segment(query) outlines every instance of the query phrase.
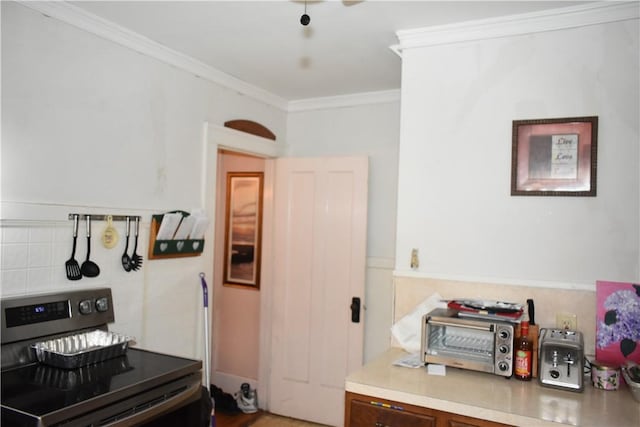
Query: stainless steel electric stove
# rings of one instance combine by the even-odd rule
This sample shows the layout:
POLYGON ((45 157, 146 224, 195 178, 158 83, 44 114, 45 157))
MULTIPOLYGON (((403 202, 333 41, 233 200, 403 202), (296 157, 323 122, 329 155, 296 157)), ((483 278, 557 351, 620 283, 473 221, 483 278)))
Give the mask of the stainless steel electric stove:
POLYGON ((130 347, 121 355, 67 369, 38 361, 32 344, 60 337, 76 336, 86 331, 101 330, 108 331, 108 324, 114 321, 113 299, 110 288, 99 288, 1 299, 2 330, 1 425, 5 427, 54 426, 72 427, 77 426, 171 426, 175 425, 206 426, 209 414, 201 403, 209 401, 201 384, 202 361, 188 359, 130 347))

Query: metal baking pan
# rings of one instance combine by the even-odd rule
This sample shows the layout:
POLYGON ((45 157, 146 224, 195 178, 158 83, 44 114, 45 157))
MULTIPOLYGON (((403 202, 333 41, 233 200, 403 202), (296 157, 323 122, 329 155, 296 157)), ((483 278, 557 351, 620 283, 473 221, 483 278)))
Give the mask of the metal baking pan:
POLYGON ((121 334, 99 330, 81 333, 32 344, 38 361, 47 365, 65 369, 74 369, 124 355, 132 338, 121 334))

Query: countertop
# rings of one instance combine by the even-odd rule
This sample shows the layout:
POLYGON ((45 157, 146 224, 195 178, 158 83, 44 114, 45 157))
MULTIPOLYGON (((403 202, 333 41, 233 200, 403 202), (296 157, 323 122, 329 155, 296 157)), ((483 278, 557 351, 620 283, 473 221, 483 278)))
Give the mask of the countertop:
POLYGON ((634 400, 626 384, 621 385, 617 391, 607 391, 594 388, 585 376, 584 392, 580 393, 541 387, 536 380, 525 382, 514 379, 506 379, 495 375, 452 368, 446 368, 446 376, 428 375, 425 368, 413 369, 391 365, 395 360, 407 354, 401 349, 391 348, 358 371, 348 376, 345 385, 347 391, 492 421, 524 427, 557 427, 561 425, 595 427, 613 426, 618 427, 640 427, 640 404, 634 400))

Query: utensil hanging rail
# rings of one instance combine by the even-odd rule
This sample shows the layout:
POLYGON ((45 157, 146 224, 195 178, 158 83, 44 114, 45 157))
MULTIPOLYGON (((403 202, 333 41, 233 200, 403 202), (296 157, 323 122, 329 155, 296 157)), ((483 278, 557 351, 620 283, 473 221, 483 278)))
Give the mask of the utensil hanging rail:
POLYGON ((97 221, 101 221, 99 220, 105 221, 109 219, 109 218, 113 221, 124 221, 128 218, 131 220, 135 220, 137 217, 140 221, 142 216, 130 215, 121 215, 89 214, 85 214, 71 213, 67 216, 69 220, 73 220, 75 215, 78 215, 79 218, 85 218, 90 215, 91 220, 97 221))

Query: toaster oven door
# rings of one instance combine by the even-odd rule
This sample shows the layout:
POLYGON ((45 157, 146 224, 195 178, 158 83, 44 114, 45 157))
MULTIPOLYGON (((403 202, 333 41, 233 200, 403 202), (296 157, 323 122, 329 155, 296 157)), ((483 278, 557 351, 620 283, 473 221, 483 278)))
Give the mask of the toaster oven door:
POLYGON ((471 321, 455 318, 431 318, 426 321, 423 336, 423 355, 425 363, 433 363, 507 376, 511 376, 512 327, 508 325, 497 325, 491 322, 471 321))

